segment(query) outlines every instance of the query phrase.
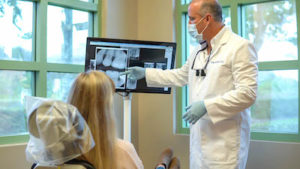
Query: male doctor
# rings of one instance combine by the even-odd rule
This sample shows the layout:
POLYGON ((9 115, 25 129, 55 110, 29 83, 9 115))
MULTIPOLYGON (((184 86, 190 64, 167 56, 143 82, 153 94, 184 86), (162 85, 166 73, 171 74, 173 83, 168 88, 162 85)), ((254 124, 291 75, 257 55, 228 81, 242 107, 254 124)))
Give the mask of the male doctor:
POLYGON ((183 117, 187 121, 191 124, 190 129, 190 169, 243 169, 246 167, 250 138, 250 107, 254 102, 256 98, 258 69, 257 66, 257 54, 252 44, 247 40, 234 33, 222 23, 222 9, 217 0, 193 0, 189 5, 188 10, 189 20, 188 29, 191 36, 197 39, 199 46, 191 54, 187 61, 181 68, 170 70, 164 70, 148 68, 133 67, 123 74, 128 74, 129 78, 136 79, 140 79, 145 77, 148 86, 182 86, 189 85, 189 99, 191 103, 183 117))

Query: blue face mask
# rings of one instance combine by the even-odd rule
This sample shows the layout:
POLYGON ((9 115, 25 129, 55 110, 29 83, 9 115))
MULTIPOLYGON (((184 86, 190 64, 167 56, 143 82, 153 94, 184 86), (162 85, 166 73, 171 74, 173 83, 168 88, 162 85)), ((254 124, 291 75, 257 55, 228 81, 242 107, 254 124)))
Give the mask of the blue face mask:
POLYGON ((197 29, 196 26, 205 18, 203 17, 198 23, 192 24, 188 24, 188 31, 191 37, 195 38, 201 45, 205 40, 203 38, 203 33, 206 29, 208 25, 206 25, 206 26, 200 34, 199 34, 197 29))

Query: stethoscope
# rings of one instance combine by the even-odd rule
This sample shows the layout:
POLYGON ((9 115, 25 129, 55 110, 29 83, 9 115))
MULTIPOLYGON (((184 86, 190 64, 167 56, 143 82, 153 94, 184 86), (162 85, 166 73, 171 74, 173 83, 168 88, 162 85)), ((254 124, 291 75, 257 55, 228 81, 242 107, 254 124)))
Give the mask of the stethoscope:
POLYGON ((196 55, 195 55, 191 69, 191 70, 195 70, 196 72, 195 76, 196 74, 197 78, 200 74, 202 78, 203 77, 207 76, 206 75, 206 71, 205 73, 208 63, 209 63, 211 54, 209 55, 205 65, 202 69, 194 69, 194 67, 195 61, 197 57, 200 52, 205 50, 206 48, 207 50, 208 45, 206 44, 207 45, 203 48, 197 51, 196 55))

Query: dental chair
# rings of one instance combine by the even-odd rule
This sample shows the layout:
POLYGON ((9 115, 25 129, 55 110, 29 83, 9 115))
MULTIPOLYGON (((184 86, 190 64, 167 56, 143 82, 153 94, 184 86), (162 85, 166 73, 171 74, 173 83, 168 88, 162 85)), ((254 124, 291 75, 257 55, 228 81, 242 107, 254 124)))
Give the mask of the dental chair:
POLYGON ((88 126, 84 119, 79 112, 76 107, 60 101, 28 96, 26 99, 26 107, 28 127, 30 138, 25 151, 27 160, 28 161, 33 163, 31 169, 95 169, 91 164, 86 161, 80 160, 76 158, 92 149, 95 144, 92 135, 88 126))

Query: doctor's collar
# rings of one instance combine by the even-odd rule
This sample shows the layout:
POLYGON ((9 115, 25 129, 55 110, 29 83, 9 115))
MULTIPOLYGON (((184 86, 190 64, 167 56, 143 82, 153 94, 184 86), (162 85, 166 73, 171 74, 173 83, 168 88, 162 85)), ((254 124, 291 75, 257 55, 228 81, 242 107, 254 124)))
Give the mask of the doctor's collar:
POLYGON ((227 30, 231 29, 225 26, 215 35, 216 36, 212 38, 210 42, 212 48, 215 48, 213 47, 218 46, 224 43, 224 40, 222 40, 223 35, 225 34, 226 30, 227 30))
POLYGON ((206 41, 204 41, 200 43, 200 47, 199 47, 198 51, 202 51, 206 49, 207 49, 208 45, 206 41))

